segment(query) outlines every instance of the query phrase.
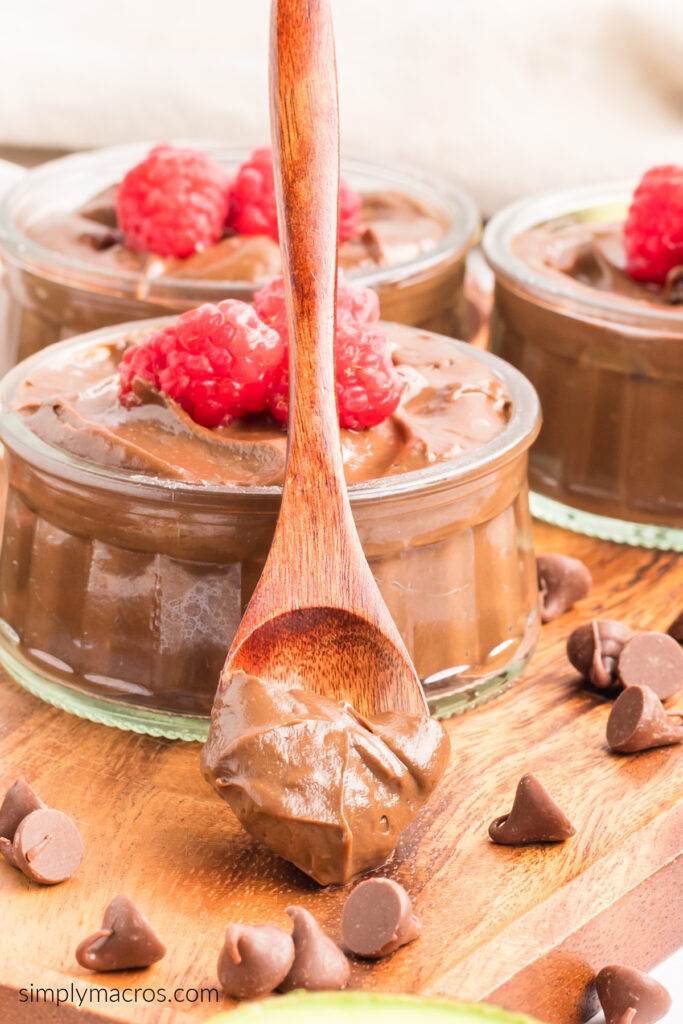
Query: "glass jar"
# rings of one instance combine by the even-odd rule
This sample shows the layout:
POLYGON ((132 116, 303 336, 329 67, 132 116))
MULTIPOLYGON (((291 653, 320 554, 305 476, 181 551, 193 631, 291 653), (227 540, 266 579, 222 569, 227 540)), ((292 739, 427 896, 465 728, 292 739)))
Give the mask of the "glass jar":
MULTIPOLYGON (((0 205, 0 251, 5 262, 6 311, 0 329, 0 368, 2 372, 47 344, 108 325, 178 312, 198 305, 231 297, 249 301, 259 283, 148 276, 93 260, 79 261, 37 244, 26 231, 52 213, 73 210, 120 180, 127 170, 146 156, 151 144, 136 144, 108 148, 61 158, 28 172, 0 205)), ((453 336, 467 337, 470 321, 464 289, 465 259, 480 230, 477 210, 470 198, 454 187, 438 185, 419 175, 356 160, 343 160, 341 173, 361 192, 395 192, 416 199, 444 223, 444 235, 428 252, 404 262, 351 273, 354 280, 378 290, 383 318, 453 336)), ((249 153, 208 142, 189 143, 209 153, 233 174, 249 153)))
MULTIPOLYGON (((196 485, 100 467, 40 441, 12 407, 21 384, 44 362, 120 338, 127 328, 118 326, 58 344, 20 364, 5 377, 0 392, 3 532, 0 553, 0 660, 16 679, 43 699, 95 720, 153 734, 198 739, 206 736, 208 714, 225 655, 263 567, 273 534, 280 501, 280 488, 196 485)), ((460 457, 419 470, 350 486, 351 503, 363 547, 382 593, 415 662, 434 715, 445 717, 483 701, 509 685, 529 659, 538 631, 536 575, 526 481, 528 449, 539 429, 539 405, 533 388, 519 372, 488 353, 476 353, 465 343, 448 341, 484 363, 503 384, 512 402, 512 416, 499 437, 460 457)))
POLYGON ((515 253, 514 240, 539 225, 551 232, 573 225, 617 223, 624 220, 635 182, 586 187, 523 200, 500 211, 488 224, 482 245, 495 274, 495 295, 490 327, 491 350, 520 369, 537 388, 543 411, 543 427, 529 455, 532 513, 552 523, 607 540, 683 551, 683 307, 655 303, 592 287, 571 276, 531 265, 515 253))

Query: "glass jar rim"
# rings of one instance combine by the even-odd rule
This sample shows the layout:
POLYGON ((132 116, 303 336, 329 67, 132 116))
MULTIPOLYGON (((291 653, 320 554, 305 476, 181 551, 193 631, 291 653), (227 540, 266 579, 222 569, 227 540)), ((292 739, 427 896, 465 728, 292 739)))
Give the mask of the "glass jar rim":
POLYGON ((556 219, 602 207, 606 210, 614 209, 615 219, 627 209, 637 183, 634 179, 622 180, 581 186, 559 191, 551 191, 524 198, 506 206, 496 213, 486 225, 482 239, 484 255, 496 274, 513 281, 543 300, 570 300, 576 309, 600 319, 617 319, 628 322, 636 318, 643 321, 643 326, 676 334, 683 330, 683 307, 664 307, 583 286, 566 275, 562 277, 545 275, 513 253, 512 240, 524 232, 556 219))
MULTIPOLYGON (((175 318, 164 317, 110 326, 50 345, 15 366, 0 382, 0 440, 28 462, 43 471, 56 475, 68 469, 70 481, 105 490, 119 490, 126 485, 135 488, 136 493, 149 498, 161 495, 206 500, 256 497, 279 500, 281 486, 246 486, 191 483, 101 466, 73 455, 38 438, 12 408, 12 401, 22 381, 36 368, 59 354, 91 348, 116 340, 129 333, 140 333, 173 323, 175 318)), ((468 343, 437 335, 443 341, 483 362, 505 388, 512 404, 512 413, 502 432, 491 440, 457 457, 417 470, 349 485, 349 493, 353 506, 414 493, 430 493, 451 485, 475 480, 510 462, 530 447, 540 430, 541 416, 539 399, 533 385, 518 369, 491 353, 475 349, 468 343)))
MULTIPOLYGON (((136 271, 100 266, 56 252, 32 240, 16 223, 16 208, 51 184, 89 179, 94 172, 120 161, 120 174, 143 158, 156 143, 144 142, 102 148, 64 156, 27 171, 0 201, 0 251, 12 262, 25 267, 38 269, 43 275, 61 280, 68 274, 70 283, 77 283, 87 290, 125 291, 138 297, 172 300, 178 291, 185 299, 197 293, 206 302, 214 295, 225 298, 225 287, 248 292, 260 283, 252 281, 220 281, 197 278, 147 277, 136 271)), ((420 197, 446 215, 450 224, 444 235, 434 247, 412 259, 367 271, 352 272, 354 279, 369 287, 377 287, 403 279, 409 270, 411 276, 417 275, 472 245, 480 228, 480 217, 475 203, 468 194, 453 184, 440 181, 413 168, 388 166, 371 161, 342 157, 341 165, 342 173, 351 177, 364 175, 384 179, 389 187, 403 189, 407 194, 424 193, 420 197)), ((235 168, 251 154, 249 149, 226 146, 214 140, 173 140, 172 144, 202 149, 220 162, 234 163, 235 168)), ((118 174, 113 173, 111 184, 115 183, 118 174)))

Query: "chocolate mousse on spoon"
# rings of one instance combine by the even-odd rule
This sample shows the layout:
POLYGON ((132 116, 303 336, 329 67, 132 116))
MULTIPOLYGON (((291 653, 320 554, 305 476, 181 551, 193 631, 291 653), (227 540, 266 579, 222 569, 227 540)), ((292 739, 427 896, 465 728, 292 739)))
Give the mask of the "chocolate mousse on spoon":
POLYGON ((203 771, 249 832, 323 884, 341 883, 388 860, 404 827, 433 790, 445 768, 449 744, 441 725, 430 719, 418 677, 376 585, 357 536, 344 480, 335 397, 334 350, 338 223, 339 133, 334 45, 329 0, 273 0, 271 27, 271 116, 290 343, 290 391, 287 463, 279 519, 266 565, 229 652, 212 711, 210 734, 202 756, 203 771))

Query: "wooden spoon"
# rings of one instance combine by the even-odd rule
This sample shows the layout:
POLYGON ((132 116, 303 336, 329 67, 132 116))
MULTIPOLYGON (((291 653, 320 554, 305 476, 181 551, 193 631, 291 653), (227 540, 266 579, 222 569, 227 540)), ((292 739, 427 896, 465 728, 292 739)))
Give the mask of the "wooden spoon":
POLYGON ((305 688, 350 702, 363 715, 391 709, 427 715, 426 704, 416 672, 372 576, 357 535, 344 480, 335 397, 333 351, 336 297, 339 169, 339 131, 335 51, 329 0, 273 0, 271 19, 270 85, 272 130, 278 213, 289 329, 290 405, 287 463, 281 508, 271 549, 264 570, 234 640, 221 677, 221 689, 238 670, 284 686, 305 688))

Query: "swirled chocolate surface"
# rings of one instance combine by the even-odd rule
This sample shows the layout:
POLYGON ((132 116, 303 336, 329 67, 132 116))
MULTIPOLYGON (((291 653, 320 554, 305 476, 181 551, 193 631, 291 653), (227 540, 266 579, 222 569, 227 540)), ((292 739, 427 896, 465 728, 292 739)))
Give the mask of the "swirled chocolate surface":
MULTIPOLYGON (((257 283, 281 272, 280 245, 269 236, 228 234, 215 245, 184 259, 164 259, 155 255, 136 252, 127 247, 118 228, 115 207, 115 184, 74 211, 55 212, 41 218, 27 228, 27 234, 38 244, 71 258, 111 270, 137 272, 148 278, 185 278, 199 280, 257 283)), ((348 271, 400 264, 413 259, 436 246, 448 228, 445 218, 410 196, 399 192, 388 191, 367 193, 362 196, 363 222, 358 236, 340 243, 339 264, 348 271)))
POLYGON ((618 297, 636 302, 661 305, 672 305, 683 301, 683 275, 672 274, 666 287, 633 279, 625 270, 625 256, 622 239, 623 223, 577 222, 567 219, 542 224, 519 235, 512 242, 513 253, 531 267, 547 275, 571 278, 581 287, 612 293, 618 297))
MULTIPOLYGON (((119 403, 117 366, 126 345, 135 342, 132 336, 101 346, 52 354, 26 378, 13 405, 31 431, 50 445, 104 467, 193 483, 274 486, 283 480, 286 446, 285 431, 266 416, 235 421, 224 428, 208 429, 197 425, 173 400, 151 391, 142 404, 128 409, 119 403)), ((406 384, 397 413, 380 425, 364 432, 341 431, 347 482, 353 483, 416 470, 456 457, 493 439, 503 430, 510 416, 510 402, 504 387, 480 359, 458 350, 441 337, 394 324, 384 325, 392 343, 394 361, 406 384)))

